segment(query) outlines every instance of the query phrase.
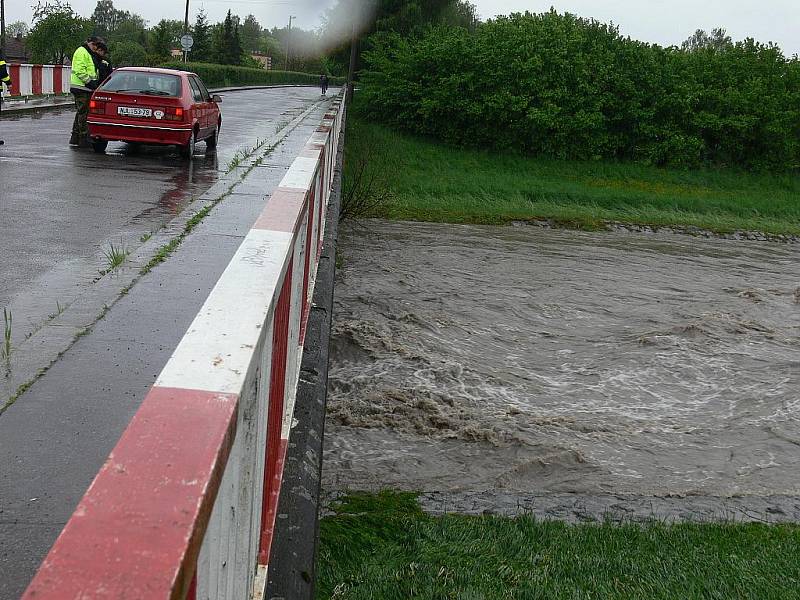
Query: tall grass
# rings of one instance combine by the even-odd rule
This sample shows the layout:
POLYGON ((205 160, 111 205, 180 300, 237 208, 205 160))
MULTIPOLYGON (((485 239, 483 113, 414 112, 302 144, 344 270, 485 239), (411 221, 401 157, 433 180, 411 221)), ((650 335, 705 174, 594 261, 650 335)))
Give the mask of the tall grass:
POLYGON ((453 148, 430 140, 396 132, 355 115, 349 120, 346 153, 346 178, 355 176, 354 169, 365 156, 383 172, 395 199, 378 210, 377 216, 395 219, 450 222, 501 223, 516 220, 547 219, 588 228, 597 227, 608 221, 666 226, 693 226, 721 233, 739 230, 754 230, 777 234, 800 234, 800 175, 755 174, 734 170, 692 170, 668 169, 623 162, 596 161, 567 161, 453 148))

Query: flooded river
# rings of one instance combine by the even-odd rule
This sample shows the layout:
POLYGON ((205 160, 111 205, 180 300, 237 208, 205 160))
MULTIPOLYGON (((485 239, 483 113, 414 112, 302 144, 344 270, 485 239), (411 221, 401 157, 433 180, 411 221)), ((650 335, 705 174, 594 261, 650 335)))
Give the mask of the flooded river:
POLYGON ((364 226, 344 228, 339 245, 344 261, 337 278, 323 478, 326 490, 396 488, 430 492, 428 497, 463 498, 481 494, 496 499, 543 495, 590 498, 619 497, 716 497, 785 496, 796 510, 800 481, 800 245, 622 232, 591 233, 520 226, 462 226, 369 221, 364 226))

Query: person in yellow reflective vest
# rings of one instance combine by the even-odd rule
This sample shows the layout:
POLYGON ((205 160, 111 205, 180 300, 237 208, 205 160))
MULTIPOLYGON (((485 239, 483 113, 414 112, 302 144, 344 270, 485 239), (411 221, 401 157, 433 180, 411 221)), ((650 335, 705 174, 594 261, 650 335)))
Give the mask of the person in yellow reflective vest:
POLYGON ((96 64, 98 57, 104 54, 105 42, 100 38, 92 36, 73 53, 71 69, 70 90, 75 100, 76 112, 69 144, 74 146, 89 147, 88 134, 88 126, 87 122, 89 110, 89 103, 92 92, 99 84, 99 73, 96 64))
MULTIPOLYGON (((7 64, 0 56, 0 93, 2 93, 2 86, 4 85, 10 88, 12 84, 12 82, 7 64)), ((2 95, 0 94, 0 110, 2 109, 2 95)), ((4 144, 4 140, 0 140, 0 145, 4 144)))

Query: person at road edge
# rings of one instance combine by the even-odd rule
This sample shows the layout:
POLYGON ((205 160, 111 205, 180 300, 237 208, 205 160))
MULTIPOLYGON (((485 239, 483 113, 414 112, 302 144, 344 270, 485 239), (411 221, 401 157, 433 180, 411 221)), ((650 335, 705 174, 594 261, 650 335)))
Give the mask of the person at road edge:
POLYGON ((320 77, 320 81, 321 91, 323 96, 326 96, 327 91, 329 82, 329 77, 325 74, 321 74, 320 77))
POLYGON ((72 60, 72 69, 70 83, 70 90, 75 100, 76 112, 69 144, 74 146, 85 147, 89 146, 87 121, 89 109, 89 103, 92 92, 100 83, 100 76, 97 65, 98 58, 102 61, 106 46, 105 41, 98 37, 92 36, 75 51, 72 60))
MULTIPOLYGON (((2 86, 4 85, 10 88, 12 84, 12 82, 6 61, 0 56, 0 112, 2 109, 2 86)), ((4 145, 4 141, 0 139, 0 145, 4 145)))

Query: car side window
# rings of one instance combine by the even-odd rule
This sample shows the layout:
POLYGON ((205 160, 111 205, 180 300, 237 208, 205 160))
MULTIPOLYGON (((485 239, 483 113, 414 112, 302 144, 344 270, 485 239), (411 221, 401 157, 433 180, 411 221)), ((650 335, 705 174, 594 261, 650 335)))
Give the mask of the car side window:
POLYGON ((191 77, 189 79, 190 86, 192 90, 194 100, 197 102, 202 102, 204 101, 202 93, 198 84, 195 78, 191 77))
POLYGON ((199 79, 196 79, 197 86, 198 85, 200 90, 203 97, 203 101, 207 102, 211 102, 211 97, 205 86, 203 82, 198 78, 199 79))

